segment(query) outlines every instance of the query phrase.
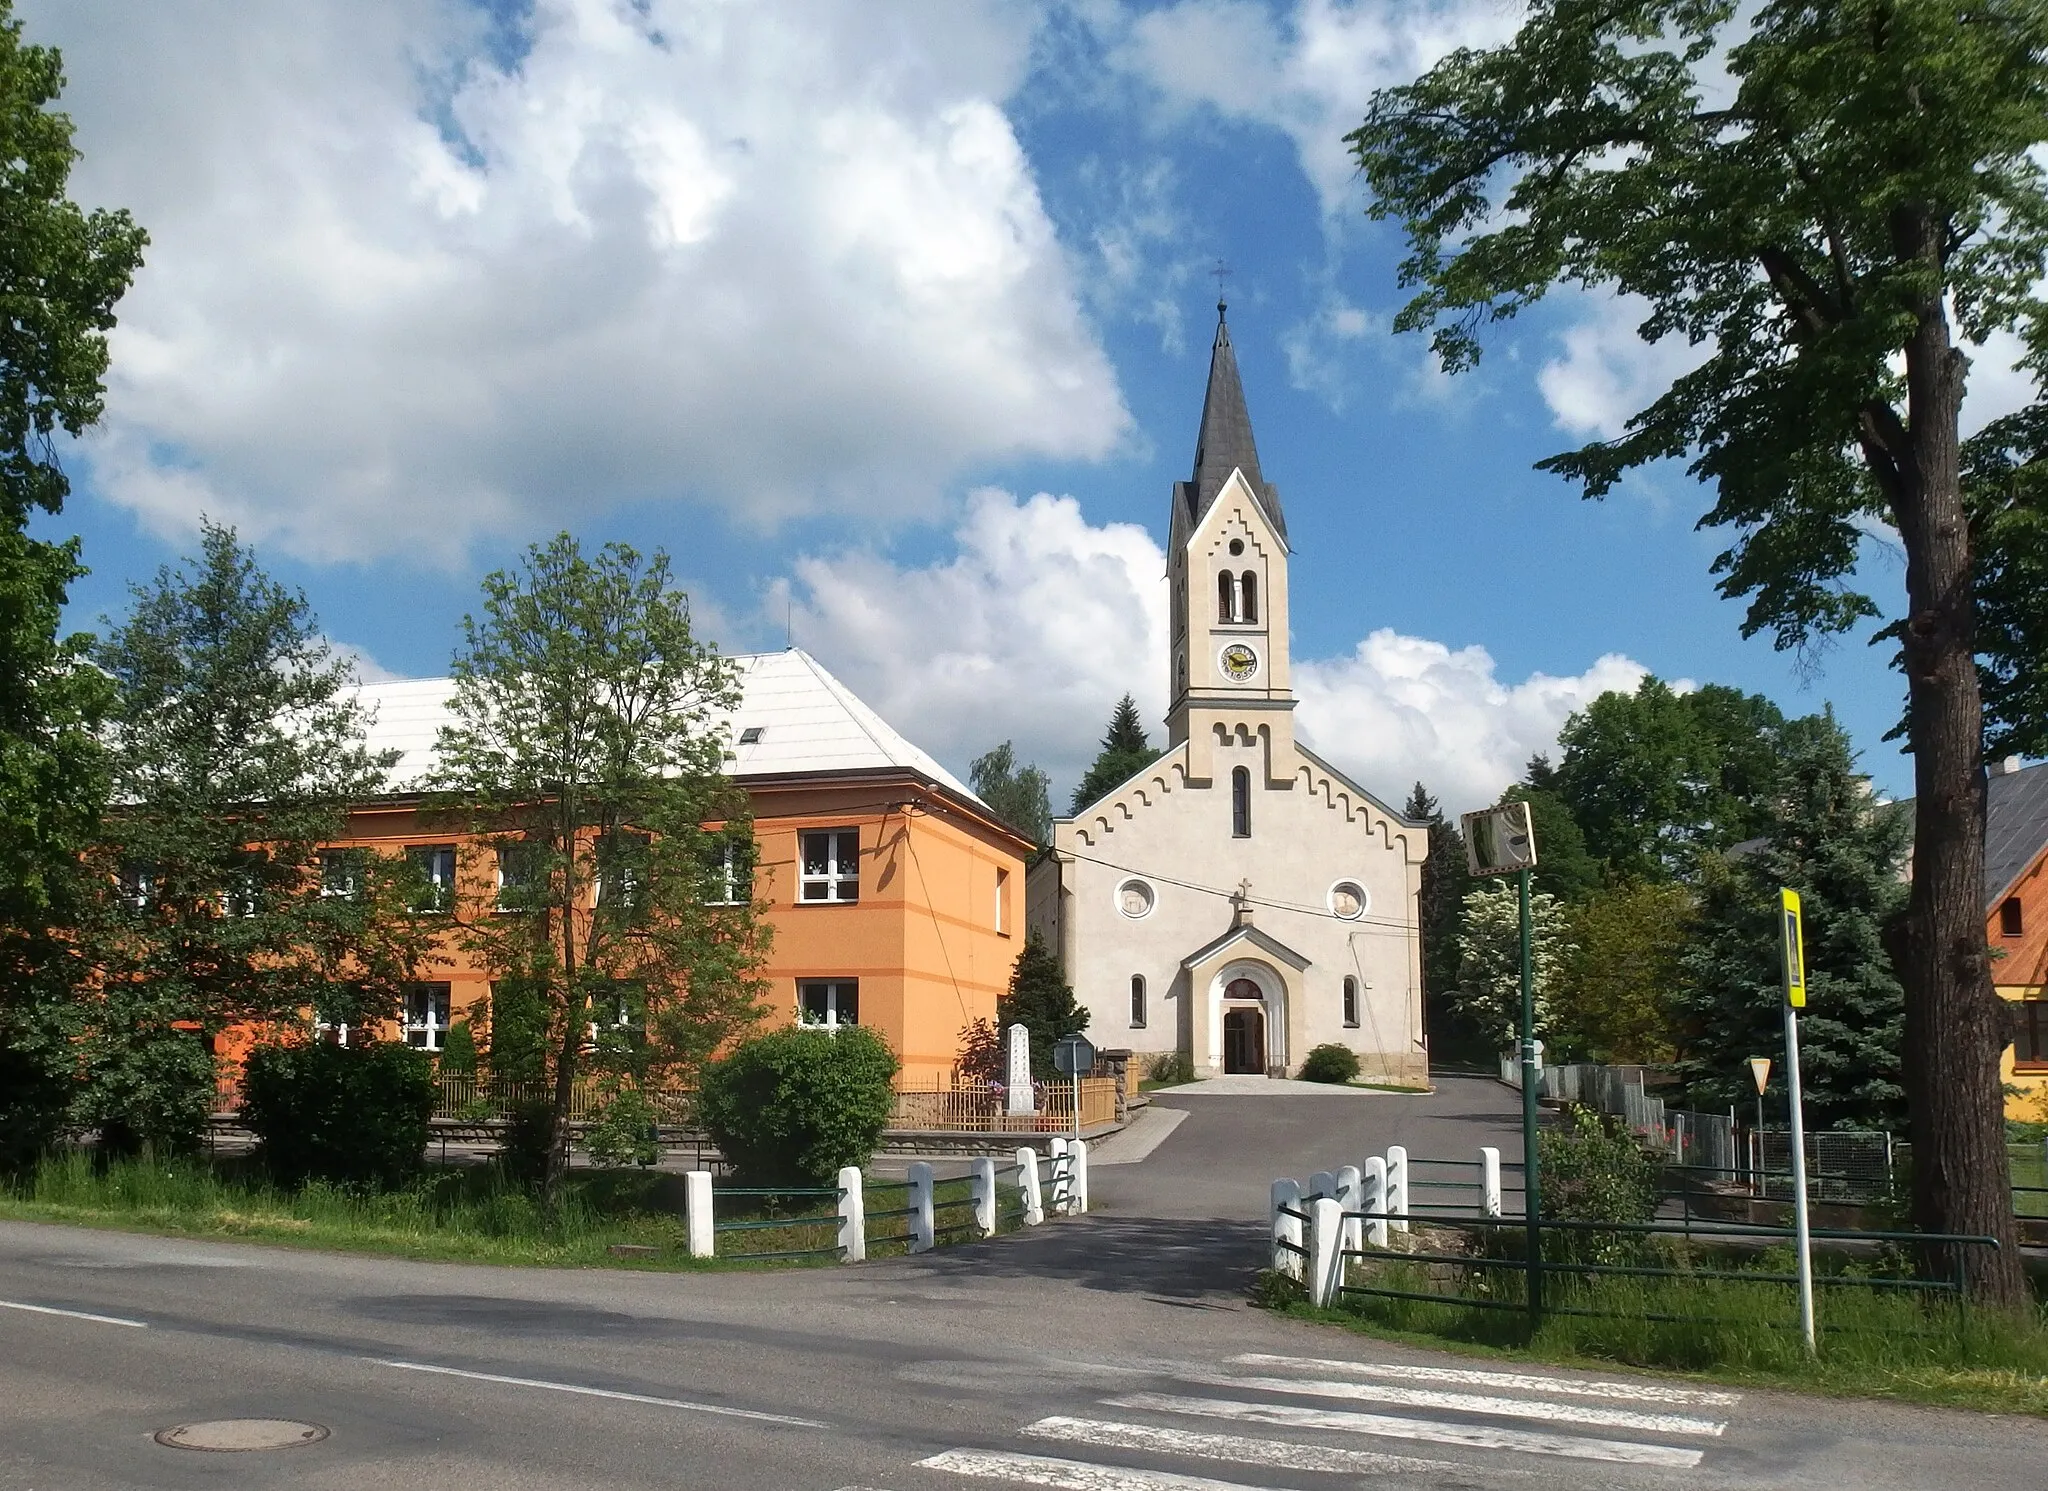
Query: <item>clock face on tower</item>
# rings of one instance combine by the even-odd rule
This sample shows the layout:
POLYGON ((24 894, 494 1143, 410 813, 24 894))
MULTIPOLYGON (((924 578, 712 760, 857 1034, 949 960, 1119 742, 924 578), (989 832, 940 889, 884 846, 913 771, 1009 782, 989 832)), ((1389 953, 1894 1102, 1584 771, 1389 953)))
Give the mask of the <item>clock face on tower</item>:
POLYGON ((1248 682, 1258 672, 1259 662, 1257 654, 1250 646, 1240 642, 1231 644, 1223 649, 1219 656, 1220 667, 1227 678, 1233 682, 1240 683, 1248 682))

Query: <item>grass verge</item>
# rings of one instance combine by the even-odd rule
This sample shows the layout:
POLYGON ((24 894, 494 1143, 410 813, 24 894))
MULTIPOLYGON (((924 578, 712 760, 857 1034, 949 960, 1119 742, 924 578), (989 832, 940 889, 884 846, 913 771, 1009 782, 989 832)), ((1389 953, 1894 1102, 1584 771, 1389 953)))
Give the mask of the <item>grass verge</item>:
MULTIPOLYGON (((830 1198, 721 1197, 718 1220, 772 1224, 718 1234, 719 1257, 704 1261, 688 1256, 680 1176, 638 1171, 575 1171, 553 1216, 493 1167, 431 1168, 405 1190, 367 1193, 312 1181, 294 1192, 275 1188, 251 1162, 230 1159, 130 1160, 98 1165, 89 1153, 73 1152, 46 1159, 32 1177, 0 1191, 0 1218, 192 1237, 228 1238, 316 1249, 504 1265, 694 1270, 835 1261, 832 1256, 761 1261, 744 1255, 822 1248, 836 1239, 836 1222, 797 1222, 835 1208, 830 1198), (658 1250, 621 1257, 608 1251, 615 1245, 658 1250)), ((934 1188, 938 1227, 967 1219, 967 1185, 955 1180, 934 1188)), ((869 1223, 869 1257, 885 1257, 905 1251, 901 1218, 869 1223)), ((868 1189, 870 1213, 903 1206, 904 1188, 883 1183, 868 1189)))
MULTIPOLYGON (((1795 1292, 1783 1285, 1734 1280, 1606 1278, 1549 1286, 1551 1304, 1594 1314, 1550 1313, 1533 1333, 1522 1310, 1347 1294, 1338 1308, 1313 1309, 1293 1281, 1267 1274, 1261 1300, 1289 1315, 1343 1326, 1375 1337, 1469 1354, 1582 1368, 1623 1366, 1663 1371, 1724 1384, 2048 1416, 2048 1321, 2037 1307, 2027 1318, 1963 1309, 1950 1300, 1838 1284, 1819 1292, 1820 1352, 1808 1360, 1798 1330, 1795 1292)), ((1443 1293, 1444 1281, 1419 1264, 1372 1264, 1374 1285, 1419 1293, 1443 1293)), ((1511 1306, 1523 1299, 1517 1277, 1494 1279, 1493 1296, 1511 1306)), ((1791 1260, 1765 1257, 1756 1266, 1766 1271, 1791 1260)))

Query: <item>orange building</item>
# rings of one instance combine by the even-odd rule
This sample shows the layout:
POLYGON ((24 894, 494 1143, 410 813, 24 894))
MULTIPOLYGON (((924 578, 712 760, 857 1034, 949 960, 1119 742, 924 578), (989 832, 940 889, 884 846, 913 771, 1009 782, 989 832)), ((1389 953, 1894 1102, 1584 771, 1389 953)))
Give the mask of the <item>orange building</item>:
MULTIPOLYGON (((1032 845, 1002 824, 966 786, 896 732, 806 653, 794 650, 738 657, 743 701, 725 725, 731 745, 727 771, 750 794, 756 839, 755 899, 773 932, 765 968, 771 1023, 860 1024, 875 1028, 899 1055, 905 1085, 927 1085, 952 1071, 962 1029, 977 1018, 991 1020, 1023 942, 1023 861, 1032 845)), ((426 775, 455 685, 438 678, 364 685, 361 696, 377 711, 369 745, 401 752, 391 795, 352 812, 349 846, 413 855, 439 885, 493 874, 492 849, 421 828, 417 794, 404 788, 426 775)), ((489 995, 491 978, 450 941, 428 979, 409 991, 401 1025, 409 1044, 439 1050, 449 1025, 489 995)))
POLYGON ((2014 1003, 2014 1042, 2004 1057, 2008 1117, 2036 1121, 2048 1119, 2048 765, 2021 767, 2016 757, 1992 765, 1987 784, 1986 837, 1987 939, 1993 951, 1992 978, 1999 996, 2014 1003))

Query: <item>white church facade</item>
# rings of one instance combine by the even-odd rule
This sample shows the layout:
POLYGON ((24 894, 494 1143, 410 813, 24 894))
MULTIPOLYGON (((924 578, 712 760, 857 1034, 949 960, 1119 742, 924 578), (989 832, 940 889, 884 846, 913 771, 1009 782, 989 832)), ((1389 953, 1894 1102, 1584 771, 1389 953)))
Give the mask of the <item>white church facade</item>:
POLYGON ((1089 1036, 1099 1048, 1128 1047, 1140 1066, 1176 1052, 1188 1055, 1198 1077, 1232 1073, 1293 1074, 1313 1046, 1336 1042, 1359 1053, 1362 1079, 1417 1084, 1427 1079, 1417 901, 1428 834, 1296 740, 1289 666, 1288 538, 1277 490, 1263 481, 1235 357, 1221 307, 1192 479, 1174 486, 1166 579, 1170 590, 1168 747, 1161 757, 1074 817, 1055 821, 1051 852, 1029 872, 1028 903, 1031 926, 1058 952, 1069 983, 1090 1012, 1089 1036))

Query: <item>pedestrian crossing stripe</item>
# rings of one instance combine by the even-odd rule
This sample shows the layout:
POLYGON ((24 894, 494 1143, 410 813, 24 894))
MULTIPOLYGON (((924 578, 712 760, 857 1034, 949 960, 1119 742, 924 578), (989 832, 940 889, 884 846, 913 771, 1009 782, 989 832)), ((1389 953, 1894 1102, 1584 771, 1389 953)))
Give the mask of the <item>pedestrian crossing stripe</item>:
POLYGON ((1230 1359, 1234 1365, 1268 1368, 1293 1368, 1398 1380, 1436 1382, 1609 1399, 1700 1406, 1732 1407, 1741 1401, 1741 1394, 1652 1383, 1562 1378, 1532 1374, 1331 1359, 1302 1359, 1264 1353, 1244 1353, 1230 1359))
POLYGON ((1205 1433, 1127 1422, 1052 1415, 1024 1427, 1022 1434, 1037 1438, 1109 1448, 1148 1451, 1279 1468, 1366 1475, 1373 1474, 1468 1471, 1465 1463, 1216 1433, 1205 1433))
POLYGON ((916 1462, 923 1468, 969 1477, 999 1479, 1069 1491, 1277 1491, 1272 1486, 1254 1487, 1239 1483, 1161 1471, 1152 1471, 1010 1452, 955 1449, 916 1462))
POLYGON ((1703 1452, 1694 1448, 1576 1436, 1498 1426, 1462 1424, 1346 1410, 1308 1408, 1295 1405, 1203 1398, 1145 1392, 1105 1400, 1105 1406, 1151 1412, 1220 1418, 1241 1422, 1354 1433, 1485 1449, 1544 1454, 1577 1459, 1691 1469, 1700 1463, 1703 1452))
POLYGON ((1208 1386, 1379 1403, 1391 1406, 1572 1423, 1653 1433, 1720 1436, 1726 1423, 1684 1415, 1652 1413, 1582 1404, 1545 1402, 1491 1395, 1396 1387, 1374 1383, 1201 1373, 1189 1373, 1182 1380, 1208 1386))

